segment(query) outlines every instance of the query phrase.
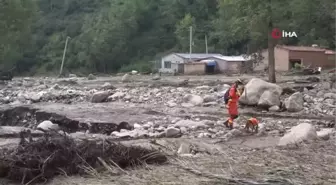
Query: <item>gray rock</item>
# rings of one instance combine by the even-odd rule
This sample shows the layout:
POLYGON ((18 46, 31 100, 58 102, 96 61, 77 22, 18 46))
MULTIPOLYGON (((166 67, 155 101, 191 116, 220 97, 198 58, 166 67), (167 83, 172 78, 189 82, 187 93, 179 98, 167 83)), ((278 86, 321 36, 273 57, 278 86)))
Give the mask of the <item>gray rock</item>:
POLYGON ((259 100, 258 102, 258 106, 262 107, 266 107, 268 108, 272 106, 279 106, 280 104, 280 94, 277 94, 281 91, 276 91, 266 90, 268 91, 264 91, 262 95, 261 95, 259 100))
POLYGON ((335 101, 336 97, 336 94, 334 93, 325 93, 323 97, 326 99, 330 98, 328 99, 334 99, 335 101))
POLYGON ((49 131, 53 130, 54 131, 58 131, 60 128, 58 124, 53 124, 51 121, 47 120, 45 121, 44 121, 39 124, 38 124, 37 128, 42 130, 45 131, 49 131))
POLYGON ((107 82, 103 84, 102 88, 106 90, 112 89, 116 89, 115 88, 111 83, 107 82))
POLYGON ((317 135, 315 127, 311 124, 307 123, 302 123, 298 125, 292 128, 291 128, 290 132, 285 134, 282 138, 280 138, 278 145, 280 146, 284 146, 290 144, 294 144, 302 142, 302 141, 311 140, 317 139, 317 135))
POLYGON ((334 105, 335 101, 334 99, 325 99, 324 102, 331 105, 334 105))
POLYGON ((116 131, 115 131, 111 133, 111 137, 112 136, 119 138, 130 138, 131 137, 130 132, 121 132, 123 133, 116 131))
POLYGON ((314 102, 313 98, 307 94, 306 93, 303 97, 305 102, 310 103, 314 102))
POLYGON ((77 75, 75 74, 69 74, 69 78, 77 78, 77 75))
POLYGON ((182 134, 186 134, 188 131, 186 127, 181 127, 180 129, 182 134))
POLYGON ((107 98, 110 100, 115 100, 120 99, 124 97, 125 97, 125 93, 121 92, 117 92, 107 98))
POLYGON ((208 126, 203 122, 198 122, 190 120, 181 120, 174 124, 175 127, 179 127, 182 128, 180 127, 191 128, 196 129, 203 128, 207 128, 208 126))
POLYGON ((216 102, 208 102, 203 104, 204 107, 209 107, 216 106, 219 104, 216 102))
POLYGON ((92 96, 90 101, 93 103, 99 103, 103 102, 109 97, 110 93, 109 91, 100 91, 102 92, 97 92, 92 95, 94 96, 92 96))
POLYGON ((149 122, 143 125, 143 127, 144 129, 148 129, 154 127, 154 123, 153 122, 149 122))
POLYGON ((268 109, 268 110, 272 112, 276 112, 280 110, 280 107, 276 105, 273 106, 268 109))
POLYGON ((129 82, 130 80, 130 75, 129 74, 125 74, 122 78, 121 81, 124 82, 129 82))
POLYGON ((289 98, 285 100, 285 105, 286 109, 290 112, 297 112, 303 110, 304 106, 303 108, 304 99, 303 101, 303 95, 299 92, 295 92, 297 93, 292 94, 289 98))
POLYGON ((196 137, 201 138, 210 138, 211 136, 211 134, 207 133, 201 133, 196 137))
POLYGON ((195 87, 197 88, 195 89, 202 90, 209 90, 210 88, 210 86, 204 85, 202 86, 195 87))
POLYGON ((157 74, 155 74, 152 78, 152 80, 160 80, 162 78, 157 74))
POLYGON ((168 107, 174 107, 178 105, 172 100, 171 100, 167 102, 168 107))
POLYGON ((181 155, 182 154, 189 154, 190 152, 190 145, 188 144, 182 143, 179 148, 177 152, 177 153, 181 155))
POLYGON ((133 125, 134 129, 142 129, 142 126, 136 123, 133 125))
POLYGON ((324 95, 324 91, 322 90, 318 92, 317 91, 316 97, 323 97, 324 95))
POLYGON ((170 138, 175 137, 181 136, 180 135, 180 129, 172 127, 170 127, 165 130, 166 137, 170 138))
POLYGON ((134 75, 138 74, 138 71, 134 70, 133 71, 132 69, 131 74, 134 75))
POLYGON ((331 134, 332 135, 334 131, 334 129, 332 128, 326 128, 328 129, 323 129, 317 132, 317 137, 324 140, 329 140, 331 134))
POLYGON ((279 86, 275 84, 266 82, 266 81, 256 78, 252 78, 245 86, 245 90, 241 97, 239 101, 244 104, 251 105, 257 105, 259 101, 261 96, 264 92, 269 90, 270 91, 273 93, 275 97, 272 98, 276 99, 280 99, 279 98, 282 92, 282 88, 279 86))
POLYGON ((189 94, 187 96, 186 94, 183 98, 183 100, 185 103, 189 103, 195 105, 195 106, 200 105, 203 103, 203 98, 197 95, 189 94))
POLYGON ((94 80, 98 78, 92 74, 89 74, 87 78, 89 80, 94 80))
POLYGON ((211 95, 205 95, 203 99, 205 103, 211 102, 215 102, 217 99, 215 96, 211 95))
POLYGON ((58 84, 56 84, 51 87, 53 90, 60 90, 61 89, 58 84))
POLYGON ((28 98, 26 95, 26 99, 32 100, 33 102, 37 102, 41 100, 41 98, 47 95, 48 93, 45 91, 41 91, 37 93, 32 93, 28 95, 28 98))

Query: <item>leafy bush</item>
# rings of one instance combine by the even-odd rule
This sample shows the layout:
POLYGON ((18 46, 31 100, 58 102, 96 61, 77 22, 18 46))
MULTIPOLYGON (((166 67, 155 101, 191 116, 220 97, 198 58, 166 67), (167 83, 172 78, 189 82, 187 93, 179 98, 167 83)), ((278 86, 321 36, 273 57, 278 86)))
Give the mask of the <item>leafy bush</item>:
POLYGON ((294 68, 296 70, 301 70, 302 69, 302 65, 298 63, 295 63, 294 68))
POLYGON ((129 72, 133 70, 135 70, 142 73, 152 72, 152 64, 148 62, 141 62, 139 63, 134 63, 124 66, 121 67, 119 71, 120 72, 129 72))

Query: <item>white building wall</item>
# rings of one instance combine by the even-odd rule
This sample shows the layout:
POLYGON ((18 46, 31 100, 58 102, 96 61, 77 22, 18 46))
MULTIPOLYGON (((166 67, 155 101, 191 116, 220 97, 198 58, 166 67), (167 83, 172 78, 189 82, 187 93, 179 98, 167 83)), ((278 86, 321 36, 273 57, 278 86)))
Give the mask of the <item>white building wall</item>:
POLYGON ((161 59, 161 69, 159 71, 163 73, 172 73, 176 71, 177 73, 178 69, 178 64, 183 63, 184 63, 184 62, 183 58, 180 57, 174 54, 171 54, 166 56, 161 59), (164 66, 165 61, 167 61, 171 62, 171 68, 165 68, 165 64, 164 66))

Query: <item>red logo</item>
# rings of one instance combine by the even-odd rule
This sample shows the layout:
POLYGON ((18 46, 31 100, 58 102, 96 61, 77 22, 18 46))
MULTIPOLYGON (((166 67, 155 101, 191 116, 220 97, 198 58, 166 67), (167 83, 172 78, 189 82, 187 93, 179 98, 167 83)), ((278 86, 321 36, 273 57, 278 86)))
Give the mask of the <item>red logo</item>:
POLYGON ((282 37, 282 33, 278 28, 274 28, 271 33, 272 37, 272 38, 276 39, 280 39, 282 37))

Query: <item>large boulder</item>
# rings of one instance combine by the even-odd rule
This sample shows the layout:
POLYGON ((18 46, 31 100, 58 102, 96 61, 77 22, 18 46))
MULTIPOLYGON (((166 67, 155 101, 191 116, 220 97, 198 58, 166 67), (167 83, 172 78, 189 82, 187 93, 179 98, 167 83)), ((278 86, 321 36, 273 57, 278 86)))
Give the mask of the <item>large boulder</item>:
POLYGON ((185 95, 183 98, 183 100, 185 103, 189 103, 195 105, 201 105, 203 102, 204 101, 202 97, 198 96, 199 95, 187 94, 189 95, 185 95))
POLYGON ((109 91, 102 91, 94 93, 92 97, 91 98, 91 102, 94 103, 99 103, 103 102, 109 97, 110 93, 109 91))
POLYGON ((286 134, 281 138, 280 139, 278 145, 280 146, 284 146, 290 144, 295 144, 299 143, 303 141, 314 140, 318 138, 317 133, 315 128, 312 124, 306 123, 302 123, 298 125, 292 128, 291 128, 290 132, 286 134))
POLYGON ((298 92, 297 92, 293 94, 289 97, 289 98, 285 100, 285 105, 286 109, 290 112, 297 112, 303 110, 304 99, 302 93, 298 92))
MULTIPOLYGON (((257 78, 253 78, 245 85, 245 89, 244 92, 240 98, 239 102, 243 104, 250 105, 256 105, 258 104, 261 97, 265 91, 269 91, 269 94, 265 94, 264 97, 271 97, 272 95, 272 99, 275 103, 279 103, 275 100, 279 99, 282 92, 282 88, 279 86, 275 84, 267 82, 263 80, 257 78)), ((272 101, 270 100, 266 102, 272 103, 272 101)))
POLYGON ((274 106, 279 106, 280 104, 280 94, 276 94, 280 92, 276 91, 273 91, 267 90, 268 91, 264 91, 260 98, 258 102, 258 106, 260 107, 264 107, 268 108, 274 106))

